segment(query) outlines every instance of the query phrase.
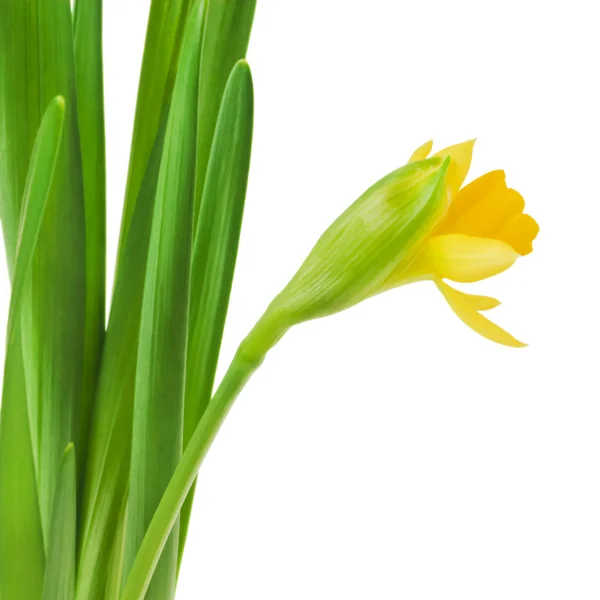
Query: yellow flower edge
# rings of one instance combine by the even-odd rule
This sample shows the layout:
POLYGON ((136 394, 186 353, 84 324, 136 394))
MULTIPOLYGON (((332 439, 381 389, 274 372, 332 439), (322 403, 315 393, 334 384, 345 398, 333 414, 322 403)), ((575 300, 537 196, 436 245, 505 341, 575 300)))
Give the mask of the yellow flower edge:
MULTIPOLYGON (((443 158, 450 157, 450 164, 447 175, 448 208, 409 266, 402 265, 385 284, 384 288, 388 289, 417 281, 429 280, 433 281, 457 316, 469 327, 487 339, 511 347, 526 346, 480 313, 500 305, 498 300, 484 296, 466 294, 451 287, 444 280, 465 283, 480 281, 507 270, 519 258, 533 252, 532 244, 539 231, 538 223, 524 211, 525 205, 523 197, 515 190, 507 186, 504 170, 489 171, 462 188, 469 170, 475 141, 471 140, 437 152, 434 156, 443 158)), ((408 162, 423 160, 429 156, 434 144, 430 141, 418 148, 408 162)))

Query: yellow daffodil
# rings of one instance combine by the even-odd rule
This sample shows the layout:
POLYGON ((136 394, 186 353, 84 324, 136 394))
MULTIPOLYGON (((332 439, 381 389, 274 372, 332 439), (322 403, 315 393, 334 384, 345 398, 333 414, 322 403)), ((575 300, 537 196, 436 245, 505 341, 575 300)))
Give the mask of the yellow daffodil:
POLYGON ((426 143, 414 152, 407 165, 388 175, 371 187, 326 230, 294 277, 275 299, 242 345, 242 350, 248 360, 259 360, 293 324, 335 313, 382 292, 417 281, 432 280, 454 311, 465 324, 486 338, 506 346, 520 347, 525 345, 480 314, 499 305, 496 299, 485 296, 466 294, 451 287, 444 280, 467 283, 482 280, 506 270, 520 257, 530 252, 539 227, 530 216, 523 213, 524 201, 519 193, 506 186, 504 171, 491 171, 462 188, 470 167, 474 141, 468 141, 445 149, 429 158, 433 142, 426 143))
MULTIPOLYGON (((465 187, 461 188, 469 170, 474 142, 470 141, 439 151, 435 156, 451 158, 447 176, 447 186, 450 199, 449 209, 428 238, 410 265, 401 265, 385 284, 384 289, 422 280, 432 280, 460 319, 479 334, 491 340, 509 346, 520 347, 525 345, 479 313, 500 305, 498 300, 483 296, 465 294, 449 286, 443 279, 464 283, 476 282, 505 271, 520 257, 532 252, 532 243, 539 230, 536 220, 524 213, 524 200, 518 192, 506 186, 504 171, 492 171, 476 179, 465 187)), ((428 156, 433 142, 428 142, 415 151, 409 162, 422 160, 428 156)))

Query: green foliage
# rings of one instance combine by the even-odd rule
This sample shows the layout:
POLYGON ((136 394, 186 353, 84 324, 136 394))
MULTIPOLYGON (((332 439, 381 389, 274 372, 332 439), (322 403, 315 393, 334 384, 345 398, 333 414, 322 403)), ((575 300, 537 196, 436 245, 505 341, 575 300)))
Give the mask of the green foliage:
MULTIPOLYGON (((247 182, 252 132, 252 88, 248 66, 235 64, 246 52, 256 1, 190 0, 152 0, 143 60, 110 316, 105 328, 106 193, 101 0, 76 0, 72 15, 69 0, 2 0, 0 7, 0 215, 12 288, 0 429, 0 597, 39 598, 116 599, 148 525, 184 449, 210 399, 231 288, 247 182), (197 366, 198 375, 186 382, 185 371, 197 366), (61 553, 63 557, 72 567, 59 569, 61 553), (232 70, 233 88, 224 92, 232 70)), ((183 543, 173 532, 170 550, 164 557, 148 597, 172 597, 183 543)), ((183 518, 187 530, 191 497, 183 518)))
POLYGON ((214 395, 213 390, 236 262, 250 166, 254 108, 253 81, 245 56, 256 5, 255 0, 152 0, 140 80, 109 321, 105 327, 106 193, 101 0, 76 0, 73 16, 69 0, 0 0, 0 214, 11 286, 0 422, 0 599, 5 600, 171 600, 175 594, 178 568, 183 555, 197 471, 232 403, 267 352, 292 324, 341 310, 381 290, 398 263, 408 263, 434 225, 445 197, 445 162, 438 158, 420 161, 397 170, 373 186, 326 231, 292 281, 273 302, 243 343, 214 395))
MULTIPOLYGON (((179 66, 170 108, 157 184, 147 260, 141 315, 135 386, 131 463, 125 547, 125 572, 126 576, 157 505, 180 458, 182 450, 186 344, 188 333, 190 262, 192 242, 192 226, 198 78, 200 51, 204 19, 204 3, 196 3, 192 8, 186 27, 179 66)), ((176 580, 179 530, 175 529, 158 565, 154 579, 146 598, 166 599, 174 597, 176 580)))
POLYGON ((43 600, 70 600, 74 599, 76 568, 76 521, 77 513, 76 486, 77 488, 75 452, 72 442, 66 449, 61 464, 55 494, 48 548, 48 555, 42 596, 43 600))
POLYGON ((19 319, 24 302, 24 291, 30 276, 33 260, 39 241, 41 227, 48 204, 62 138, 64 118, 64 99, 56 98, 50 104, 43 118, 33 149, 22 202, 23 209, 18 230, 16 254, 7 332, 7 341, 0 424, 0 595, 5 598, 40 597, 45 570, 45 556, 31 430, 27 406, 22 347, 19 332, 19 319))

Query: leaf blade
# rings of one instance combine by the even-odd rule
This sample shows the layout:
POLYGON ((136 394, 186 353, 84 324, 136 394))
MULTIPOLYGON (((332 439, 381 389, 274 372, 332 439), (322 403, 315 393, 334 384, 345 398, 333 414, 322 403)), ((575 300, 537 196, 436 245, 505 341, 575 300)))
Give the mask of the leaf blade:
MULTIPOLYGON (((232 285, 243 215, 250 162, 253 128, 253 87, 250 69, 245 61, 239 61, 232 70, 224 94, 213 142, 192 256, 192 279, 190 308, 190 331, 187 354, 187 368, 184 431, 184 450, 187 445, 211 398, 232 285)), ((193 490, 181 512, 180 560, 183 553, 193 498, 193 490)))
POLYGON ((167 110, 170 103, 179 56, 185 19, 190 8, 191 0, 152 0, 139 85, 129 168, 118 250, 117 262, 120 262, 121 251, 127 237, 139 191, 161 122, 162 116, 167 110))
POLYGON ((7 330, 7 348, 0 420, 0 539, 0 592, 5 597, 41 597, 45 566, 44 546, 37 491, 37 482, 25 386, 21 340, 17 332, 25 287, 30 273, 49 196, 62 136, 64 117, 64 99, 55 97, 46 110, 34 145, 22 203, 23 211, 17 242, 17 248, 7 330))
POLYGON ((201 57, 198 108, 199 119, 198 124, 198 138, 196 172, 196 199, 194 207, 194 235, 196 235, 196 228, 213 139, 223 95, 230 73, 237 61, 245 57, 249 41, 257 0, 211 0, 207 9, 206 25, 201 57))
MULTIPOLYGON (((189 303, 189 289, 195 157, 198 71, 204 19, 204 2, 195 2, 188 18, 169 116, 157 188, 144 288, 136 378, 125 559, 125 577, 128 572, 149 523, 182 453, 185 364, 189 303)), ((178 538, 175 529, 164 551, 146 598, 166 599, 174 596, 176 579, 178 538)))
POLYGON ((43 589, 42 600, 70 600, 74 599, 75 582, 77 495, 77 480, 74 444, 69 444, 65 450, 59 472, 54 502, 48 557, 43 589))
POLYGON ((100 370, 87 460, 82 507, 82 522, 78 563, 77 600, 93 600, 103 597, 105 588, 104 581, 118 517, 126 492, 129 473, 133 402, 142 298, 152 217, 166 123, 164 117, 146 171, 116 274, 114 291, 100 370))
POLYGON ((72 19, 69 0, 37 3, 37 28, 28 35, 38 40, 40 51, 38 72, 29 75, 39 79, 39 98, 29 100, 45 103, 58 94, 64 96, 66 104, 63 136, 50 198, 44 219, 21 317, 21 328, 28 401, 32 416, 32 436, 35 446, 40 507, 45 543, 48 539, 56 483, 64 449, 71 440, 79 418, 82 379, 86 296, 85 253, 85 214, 76 98, 72 19))
POLYGON ((75 63, 77 87, 78 110, 86 220, 86 320, 82 400, 75 438, 78 460, 78 480, 82 480, 82 472, 87 453, 89 425, 105 332, 105 320, 106 224, 106 170, 104 116, 104 98, 102 43, 102 0, 77 0, 75 7, 75 63))

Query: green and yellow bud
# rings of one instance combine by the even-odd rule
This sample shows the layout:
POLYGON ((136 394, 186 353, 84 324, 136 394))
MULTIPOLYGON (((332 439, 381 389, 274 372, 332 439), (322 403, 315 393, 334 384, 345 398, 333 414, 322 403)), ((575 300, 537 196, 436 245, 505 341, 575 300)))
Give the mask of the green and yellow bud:
POLYGON ((450 158, 433 157, 408 164, 394 171, 373 185, 340 216, 322 235, 298 271, 281 293, 276 297, 243 345, 244 352, 249 360, 260 357, 293 325, 341 311, 379 292, 390 276, 404 265, 410 264, 447 209, 448 196, 445 176, 450 164, 450 158))
POLYGON ((505 271, 520 257, 530 253, 539 228, 534 219, 523 212, 525 204, 520 194, 506 185, 504 171, 492 171, 463 187, 471 162, 474 140, 445 148, 427 159, 433 144, 429 141, 414 152, 407 165, 386 176, 369 189, 336 220, 321 237, 295 276, 274 300, 240 348, 241 359, 257 363, 291 326, 304 321, 336 313, 379 293, 414 282, 428 280, 433 282, 462 321, 482 336, 501 344, 516 347, 525 345, 480 314, 500 304, 495 298, 466 294, 449 286, 444 280, 466 283, 479 281, 505 271))

